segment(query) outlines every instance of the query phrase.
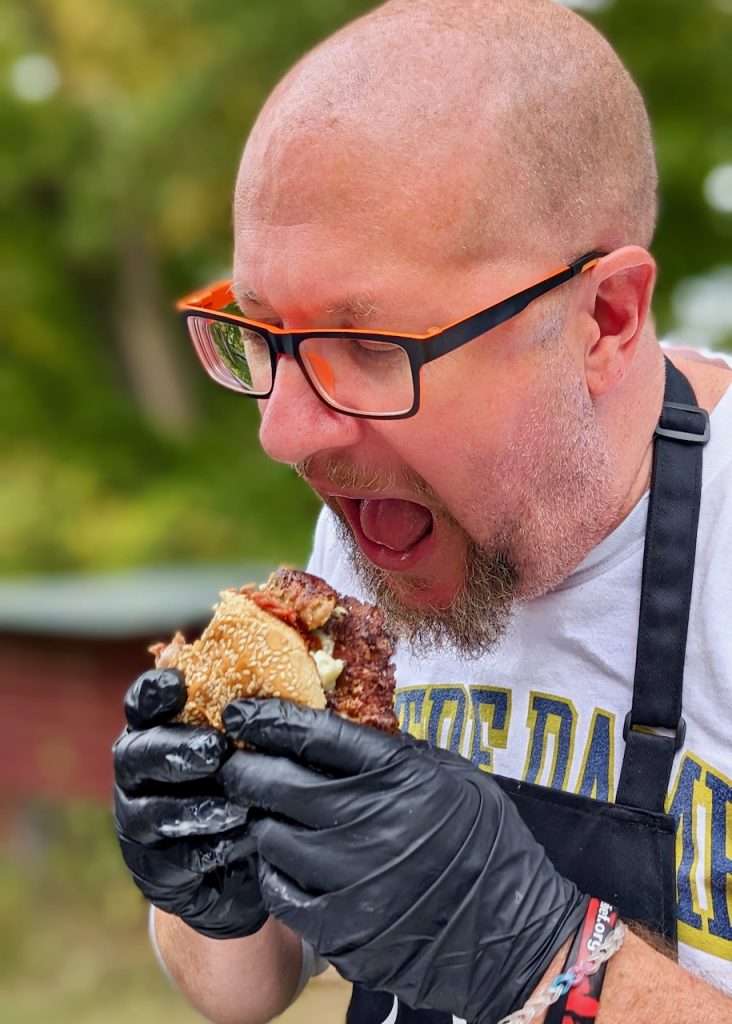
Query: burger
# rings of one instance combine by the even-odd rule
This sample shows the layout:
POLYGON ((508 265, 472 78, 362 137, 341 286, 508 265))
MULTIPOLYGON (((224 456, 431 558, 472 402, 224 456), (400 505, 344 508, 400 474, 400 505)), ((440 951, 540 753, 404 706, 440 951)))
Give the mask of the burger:
POLYGON ((176 721, 223 730, 222 711, 231 701, 244 698, 281 698, 319 709, 329 709, 352 721, 390 732, 399 731, 392 704, 395 682, 393 660, 394 643, 379 608, 339 594, 321 578, 298 570, 284 568, 273 573, 263 585, 249 584, 223 591, 212 618, 199 637, 189 644, 179 631, 170 642, 151 646, 157 668, 179 669, 186 683, 187 700, 176 721))

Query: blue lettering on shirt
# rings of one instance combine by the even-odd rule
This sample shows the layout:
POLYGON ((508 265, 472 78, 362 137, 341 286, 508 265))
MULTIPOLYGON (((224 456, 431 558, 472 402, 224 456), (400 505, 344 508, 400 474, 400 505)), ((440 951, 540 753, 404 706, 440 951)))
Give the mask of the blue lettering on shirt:
MULTIPOLYGON (((562 789, 605 802, 614 800, 615 748, 622 749, 615 714, 602 708, 594 708, 589 721, 582 720, 572 701, 560 695, 530 691, 526 721, 512 719, 512 689, 482 684, 430 684, 398 688, 394 703, 402 730, 468 757, 481 772, 501 771, 500 756, 518 732, 526 749, 523 780, 562 789), (579 762, 575 766, 575 747, 580 754, 579 762)), ((690 750, 685 750, 672 780, 666 806, 676 822, 677 912, 679 941, 732 962, 732 780, 690 750)))

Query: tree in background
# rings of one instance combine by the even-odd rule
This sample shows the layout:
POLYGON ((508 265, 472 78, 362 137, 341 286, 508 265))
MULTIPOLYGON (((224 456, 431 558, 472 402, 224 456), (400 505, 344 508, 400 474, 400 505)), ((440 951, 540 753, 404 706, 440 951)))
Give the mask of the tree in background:
MULTIPOLYGON (((306 553, 316 501, 286 468, 271 463, 258 451, 254 404, 217 389, 201 375, 170 309, 172 297, 228 270, 231 249, 229 199, 242 141, 265 95, 298 55, 337 26, 372 6, 363 0, 125 0, 7 0, 0 14, 0 52, 6 71, 0 93, 0 198, 3 210, 2 257, 3 361, 0 371, 0 422, 13 443, 0 451, 0 570, 9 573, 232 558, 299 559, 306 553)), ((670 327, 673 293, 680 279, 729 263, 732 213, 705 200, 704 185, 713 171, 732 163, 732 93, 728 66, 732 43, 732 0, 615 0, 594 15, 642 85, 656 125, 664 198, 656 250, 662 270, 656 310, 663 328, 670 327)))

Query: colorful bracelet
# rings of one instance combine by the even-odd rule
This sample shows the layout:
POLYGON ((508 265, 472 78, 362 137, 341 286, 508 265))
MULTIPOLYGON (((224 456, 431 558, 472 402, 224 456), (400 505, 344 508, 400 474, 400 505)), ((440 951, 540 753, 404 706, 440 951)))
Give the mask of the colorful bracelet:
POLYGON ((562 1024, 565 1019, 590 1024, 595 1021, 599 1007, 599 999, 605 972, 605 964, 622 946, 625 936, 625 928, 611 905, 593 897, 589 903, 585 918, 576 935, 565 962, 563 972, 552 980, 546 989, 532 997, 521 1009, 502 1019, 498 1024, 529 1024, 535 1017, 548 1010, 544 1024, 562 1024))
MULTIPOLYGON (((545 1024, 562 1024, 566 1019, 591 1024, 596 1020, 607 962, 602 961, 592 973, 588 973, 579 981, 567 989, 546 1014, 545 1024)), ((609 904, 596 898, 590 900, 584 921, 577 933, 564 965, 565 976, 577 970, 576 965, 587 960, 614 931, 618 923, 617 911, 609 904)))

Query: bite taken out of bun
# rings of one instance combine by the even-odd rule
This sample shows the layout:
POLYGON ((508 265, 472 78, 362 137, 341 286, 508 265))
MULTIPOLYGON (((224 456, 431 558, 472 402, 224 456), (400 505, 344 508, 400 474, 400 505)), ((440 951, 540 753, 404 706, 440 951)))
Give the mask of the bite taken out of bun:
POLYGON ((399 731, 393 708, 395 678, 392 660, 394 645, 378 608, 338 594, 322 579, 298 570, 279 569, 260 588, 252 584, 222 592, 212 618, 199 637, 189 644, 180 632, 169 642, 150 647, 159 668, 176 668, 183 674, 187 689, 187 701, 176 721, 222 729, 222 710, 234 699, 277 697, 320 709, 328 708, 353 721, 391 732, 399 731))

